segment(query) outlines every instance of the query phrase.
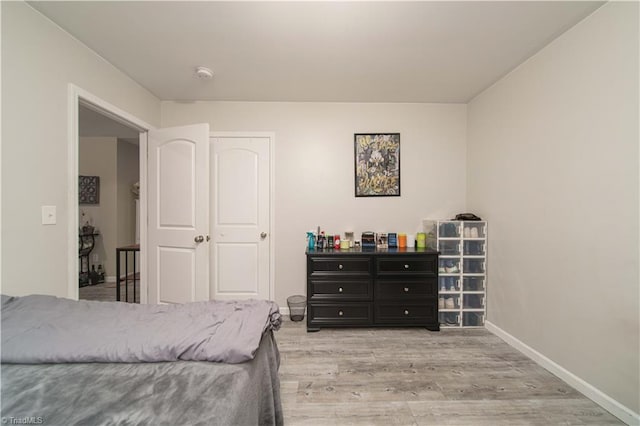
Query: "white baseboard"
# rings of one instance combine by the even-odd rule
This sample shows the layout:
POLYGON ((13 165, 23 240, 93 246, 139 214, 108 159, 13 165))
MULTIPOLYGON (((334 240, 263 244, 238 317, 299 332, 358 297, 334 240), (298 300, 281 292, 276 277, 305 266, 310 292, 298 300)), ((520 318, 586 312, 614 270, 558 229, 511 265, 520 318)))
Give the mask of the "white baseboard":
POLYGON ((569 371, 489 321, 485 321, 485 328, 491 332, 550 372, 558 377, 628 425, 640 425, 640 414, 636 413, 569 371))
POLYGON ((116 277, 114 276, 106 276, 105 278, 105 282, 109 282, 112 283, 116 282, 116 277))
POLYGON ((288 306, 282 307, 281 305, 279 309, 279 310, 282 315, 289 315, 290 311, 288 306))

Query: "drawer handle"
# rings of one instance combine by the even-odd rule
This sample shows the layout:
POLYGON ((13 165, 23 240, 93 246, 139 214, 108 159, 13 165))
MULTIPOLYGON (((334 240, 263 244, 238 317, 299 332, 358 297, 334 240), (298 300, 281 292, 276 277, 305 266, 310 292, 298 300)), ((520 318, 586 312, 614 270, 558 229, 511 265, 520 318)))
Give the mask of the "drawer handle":
POLYGON ((410 265, 409 267, 409 264, 405 264, 404 267, 405 269, 409 269, 410 265))
POLYGON ((409 288, 408 287, 404 287, 404 292, 409 292, 409 288))
POLYGON ((341 287, 340 286, 338 290, 341 294, 343 292, 343 288, 341 287))
POLYGON ((343 265, 341 264, 339 264, 338 267, 338 269, 342 270, 343 269, 343 265))
POLYGON ((404 313, 405 315, 409 315, 409 311, 407 310, 405 310, 404 313))
POLYGON ((343 316, 344 314, 342 310, 339 310, 338 313, 339 316, 343 316))

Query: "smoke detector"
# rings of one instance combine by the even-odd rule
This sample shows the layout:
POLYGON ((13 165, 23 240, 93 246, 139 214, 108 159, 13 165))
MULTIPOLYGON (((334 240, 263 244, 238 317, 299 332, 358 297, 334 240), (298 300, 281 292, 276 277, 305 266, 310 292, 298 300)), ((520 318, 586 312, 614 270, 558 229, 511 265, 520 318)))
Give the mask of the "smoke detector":
POLYGON ((213 74, 212 70, 206 67, 201 66, 197 66, 195 72, 197 77, 202 80, 208 80, 212 78, 213 74))

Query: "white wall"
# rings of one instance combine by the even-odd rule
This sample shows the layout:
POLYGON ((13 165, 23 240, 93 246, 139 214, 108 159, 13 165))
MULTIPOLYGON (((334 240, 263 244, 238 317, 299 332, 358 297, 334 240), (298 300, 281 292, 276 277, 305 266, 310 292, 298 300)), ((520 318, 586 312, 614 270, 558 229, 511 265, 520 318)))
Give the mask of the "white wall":
POLYGON ((613 2, 604 6, 472 101, 468 113, 468 209, 488 219, 490 224, 489 257, 488 319, 494 324, 635 412, 640 412, 638 226, 638 140, 638 4, 613 2))
POLYGON ((2 9, 2 219, 2 292, 13 295, 39 293, 68 296, 67 267, 68 260, 67 235, 68 208, 67 191, 67 160, 68 84, 72 83, 141 119, 153 125, 159 124, 160 110, 159 100, 133 81, 23 2, 0 2, 2 9), (57 209, 57 225, 41 226, 41 205, 55 205, 57 209))
MULTIPOLYGON (((116 247, 120 247, 135 244, 136 220, 135 197, 132 191, 133 184, 140 181, 139 166, 139 146, 122 140, 118 140, 117 149, 117 242, 116 247)), ((124 274, 125 265, 128 265, 128 273, 134 273, 133 262, 125 262, 124 258, 124 254, 122 254, 120 275, 124 274)), ((115 268, 107 274, 115 277, 116 273, 115 268)), ((139 262, 139 256, 136 254, 136 263, 139 262)), ((139 263, 135 269, 140 270, 139 263)))
POLYGON ((135 197, 132 191, 133 184, 140 181, 139 170, 139 146, 122 140, 118 140, 117 149, 117 199, 118 223, 117 246, 123 246, 130 245, 135 243, 135 197))
POLYGON ((447 217, 464 209, 465 200, 465 157, 466 105, 426 104, 287 103, 199 102, 194 103, 162 102, 162 126, 209 122, 212 131, 275 131, 275 269, 275 300, 282 306, 286 306, 286 297, 295 294, 306 294, 305 232, 319 226, 333 234, 353 230, 358 235, 363 231, 414 232, 421 227, 421 219, 427 217, 447 217), (354 132, 399 132, 401 136, 401 197, 354 198, 354 132))

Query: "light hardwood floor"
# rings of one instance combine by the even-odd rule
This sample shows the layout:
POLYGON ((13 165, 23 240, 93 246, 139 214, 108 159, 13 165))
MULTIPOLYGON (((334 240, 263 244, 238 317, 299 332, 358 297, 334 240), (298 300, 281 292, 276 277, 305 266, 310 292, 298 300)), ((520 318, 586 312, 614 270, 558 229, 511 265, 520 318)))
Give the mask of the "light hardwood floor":
POLYGON ((281 355, 280 375, 285 425, 525 425, 618 425, 622 422, 553 375, 484 329, 445 329, 438 333, 416 328, 378 329, 323 329, 316 333, 307 333, 304 322, 291 322, 287 316, 283 326, 275 335, 281 355))
MULTIPOLYGON (((82 287, 79 288, 79 299, 84 300, 109 301, 116 301, 116 282, 106 282, 98 284, 82 287)), ((132 281, 129 281, 128 288, 128 301, 133 303, 133 286, 132 281)), ((123 281, 121 284, 121 301, 125 301, 125 286, 123 281)), ((136 287, 136 301, 138 304, 140 300, 139 293, 139 283, 136 287)))

